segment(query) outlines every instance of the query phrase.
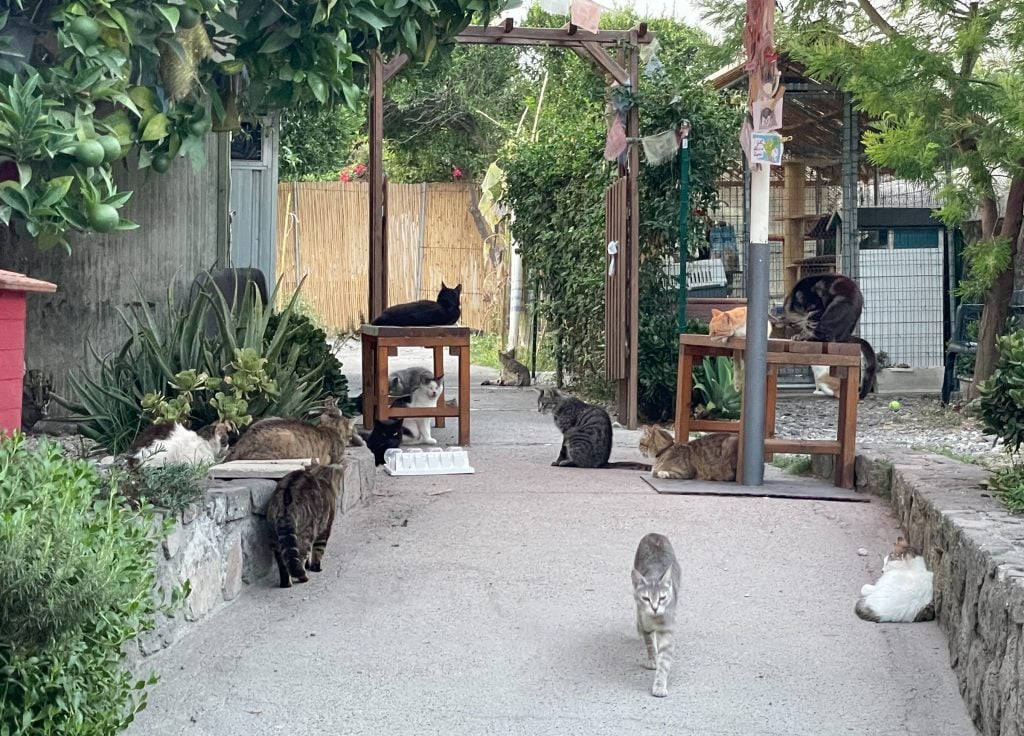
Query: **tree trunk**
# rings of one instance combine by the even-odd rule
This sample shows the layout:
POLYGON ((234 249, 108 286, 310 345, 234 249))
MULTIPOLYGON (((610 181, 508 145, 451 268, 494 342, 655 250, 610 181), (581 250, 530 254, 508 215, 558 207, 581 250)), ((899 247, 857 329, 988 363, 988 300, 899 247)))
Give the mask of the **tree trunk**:
MULTIPOLYGON (((978 397, 978 385, 993 373, 997 357, 996 341, 1006 321, 1014 287, 1014 268, 1024 212, 1024 174, 1017 174, 1012 180, 1006 203, 1006 208, 1000 235, 1009 241, 1011 254, 1009 265, 997 278, 986 294, 983 313, 980 321, 974 377, 970 393, 970 399, 978 397)), ((983 230, 987 212, 983 206, 983 230)))

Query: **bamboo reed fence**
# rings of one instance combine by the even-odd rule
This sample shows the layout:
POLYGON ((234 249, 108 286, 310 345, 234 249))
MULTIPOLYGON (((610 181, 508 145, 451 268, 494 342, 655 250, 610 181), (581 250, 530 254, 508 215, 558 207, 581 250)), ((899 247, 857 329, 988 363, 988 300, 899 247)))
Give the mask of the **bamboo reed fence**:
MULTIPOLYGON (((448 285, 463 284, 461 325, 489 332, 500 332, 507 309, 506 241, 502 233, 494 234, 475 208, 480 192, 468 183, 392 184, 388 185, 389 304, 436 297, 442 280, 448 285)), ((351 333, 367 320, 368 285, 368 185, 361 182, 281 182, 278 193, 277 271, 283 294, 290 294, 305 275, 301 298, 321 319, 330 333, 351 333)))

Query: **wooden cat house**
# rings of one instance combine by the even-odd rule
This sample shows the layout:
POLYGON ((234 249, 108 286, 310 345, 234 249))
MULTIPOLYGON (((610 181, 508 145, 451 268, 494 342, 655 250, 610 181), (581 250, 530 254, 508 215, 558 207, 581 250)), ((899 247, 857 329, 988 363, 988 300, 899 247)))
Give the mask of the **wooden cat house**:
POLYGON ((10 433, 21 427, 23 380, 25 368, 24 354, 26 319, 26 295, 31 292, 53 293, 57 290, 56 284, 31 278, 19 273, 4 270, 0 270, 0 432, 10 433))

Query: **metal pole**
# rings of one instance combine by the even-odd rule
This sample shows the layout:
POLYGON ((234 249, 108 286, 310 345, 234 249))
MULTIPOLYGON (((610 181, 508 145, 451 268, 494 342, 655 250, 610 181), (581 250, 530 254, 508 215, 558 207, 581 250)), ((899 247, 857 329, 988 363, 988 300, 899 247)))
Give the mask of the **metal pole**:
POLYGON ((689 140, 690 124, 688 120, 683 120, 680 125, 680 158, 679 233, 679 266, 678 285, 679 289, 678 302, 678 327, 679 333, 685 332, 687 299, 686 268, 688 253, 689 178, 690 158, 689 140))
POLYGON ((748 248, 746 293, 747 299, 746 349, 744 361, 743 416, 743 480, 745 485, 758 486, 763 485, 764 471, 764 425, 766 412, 767 328, 768 321, 770 248, 768 240, 769 220, 770 166, 754 163, 751 172, 750 226, 751 232, 748 248))

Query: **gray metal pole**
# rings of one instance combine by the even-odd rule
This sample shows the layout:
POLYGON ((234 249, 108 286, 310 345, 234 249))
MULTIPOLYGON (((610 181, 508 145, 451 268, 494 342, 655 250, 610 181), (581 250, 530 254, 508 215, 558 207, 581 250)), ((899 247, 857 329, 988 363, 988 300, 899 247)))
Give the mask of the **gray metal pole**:
POLYGON ((743 396, 743 453, 742 464, 744 485, 759 486, 764 482, 764 427, 766 411, 767 342, 770 248, 769 244, 750 242, 748 249, 747 284, 747 325, 743 396))

